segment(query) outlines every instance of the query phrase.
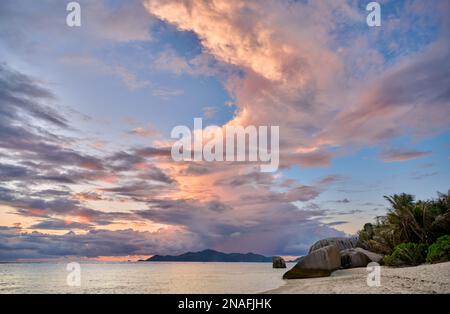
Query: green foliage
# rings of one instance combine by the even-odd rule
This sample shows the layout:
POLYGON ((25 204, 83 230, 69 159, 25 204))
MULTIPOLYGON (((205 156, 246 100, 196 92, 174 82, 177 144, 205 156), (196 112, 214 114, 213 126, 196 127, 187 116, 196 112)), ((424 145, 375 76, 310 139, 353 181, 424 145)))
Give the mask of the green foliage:
POLYGON ((426 244, 407 243, 403 243, 396 246, 392 254, 385 256, 383 261, 385 265, 397 267, 400 266, 413 266, 418 265, 425 262, 428 248, 426 244))
POLYGON ((359 233, 359 238, 361 242, 365 244, 368 249, 381 254, 391 254, 398 245, 406 243, 413 243, 429 245, 433 243, 440 237, 450 234, 450 190, 446 194, 438 193, 438 197, 434 199, 425 201, 415 201, 413 196, 408 194, 398 194, 384 197, 391 204, 386 215, 378 217, 376 223, 372 224, 365 224, 363 229, 359 233))
POLYGON ((436 242, 429 247, 427 258, 427 262, 434 263, 441 262, 450 261, 450 235, 446 235, 439 238, 438 238, 436 242))

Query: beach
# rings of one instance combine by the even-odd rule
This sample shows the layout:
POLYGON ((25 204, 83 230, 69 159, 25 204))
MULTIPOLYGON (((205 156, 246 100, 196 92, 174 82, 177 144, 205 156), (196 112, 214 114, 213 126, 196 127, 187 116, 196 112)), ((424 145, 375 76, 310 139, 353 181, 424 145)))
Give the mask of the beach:
POLYGON ((381 278, 379 287, 369 287, 366 282, 369 272, 364 268, 358 268, 339 270, 335 271, 328 277, 308 279, 297 279, 285 280, 285 284, 277 289, 267 291, 264 293, 273 294, 302 294, 307 293, 320 294, 324 293, 343 294, 374 294, 381 293, 386 294, 425 293, 450 293, 450 262, 436 264, 429 264, 412 267, 399 268, 381 267, 381 278))

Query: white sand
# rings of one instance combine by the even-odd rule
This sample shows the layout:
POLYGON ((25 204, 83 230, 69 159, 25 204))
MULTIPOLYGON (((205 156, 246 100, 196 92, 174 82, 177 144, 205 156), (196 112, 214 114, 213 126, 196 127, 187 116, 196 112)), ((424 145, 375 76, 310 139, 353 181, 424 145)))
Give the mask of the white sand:
POLYGON ((330 277, 307 279, 296 279, 286 280, 286 284, 276 289, 264 293, 287 294, 314 293, 354 293, 358 294, 375 293, 450 293, 450 262, 430 265, 423 265, 415 267, 399 268, 381 267, 381 287, 369 287, 366 282, 369 272, 364 268, 359 268, 343 270, 338 270, 332 273, 330 277))

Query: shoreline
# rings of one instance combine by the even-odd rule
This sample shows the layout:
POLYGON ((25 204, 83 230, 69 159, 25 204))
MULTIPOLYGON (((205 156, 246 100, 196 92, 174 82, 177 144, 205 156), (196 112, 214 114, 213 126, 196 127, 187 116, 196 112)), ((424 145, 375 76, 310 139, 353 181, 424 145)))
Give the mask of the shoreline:
POLYGON ((372 294, 392 294, 429 293, 450 294, 450 262, 435 264, 425 264, 413 267, 395 268, 385 266, 381 266, 381 286, 377 287, 369 287, 366 282, 369 272, 364 268, 357 268, 336 270, 328 277, 304 279, 293 279, 285 280, 285 284, 275 289, 262 292, 264 294, 372 294))

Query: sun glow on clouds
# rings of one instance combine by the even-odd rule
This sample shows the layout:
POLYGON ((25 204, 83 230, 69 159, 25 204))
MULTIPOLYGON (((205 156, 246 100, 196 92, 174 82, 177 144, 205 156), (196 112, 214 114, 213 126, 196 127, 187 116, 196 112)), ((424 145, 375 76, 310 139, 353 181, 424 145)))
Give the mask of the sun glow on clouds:
MULTIPOLYGON (((396 149, 392 142, 402 136, 429 137, 448 127, 450 114, 448 86, 450 75, 448 39, 442 36, 418 50, 402 52, 396 60, 388 60, 364 35, 378 41, 376 32, 359 32, 364 19, 353 1, 205 1, 152 0, 143 2, 147 11, 143 17, 140 2, 133 2, 130 9, 107 10, 98 16, 103 20, 125 23, 128 27, 93 27, 94 37, 143 49, 138 42, 150 40, 149 23, 159 20, 195 35, 201 46, 199 55, 188 58, 165 46, 154 60, 136 60, 135 69, 148 69, 146 64, 151 64, 152 70, 173 72, 179 80, 184 74, 196 78, 216 76, 233 99, 236 114, 223 125, 280 125, 281 171, 273 174, 264 174, 250 164, 192 162, 175 164, 170 157, 171 141, 152 125, 155 121, 145 121, 124 127, 122 138, 106 142, 93 136, 86 149, 81 149, 68 120, 44 104, 57 101, 52 93, 38 81, 0 64, 0 99, 5 105, 0 110, 0 132, 8 136, 0 138, 0 148, 15 155, 16 161, 0 155, 0 177, 9 184, 0 184, 0 215, 1 219, 0 238, 13 247, 16 240, 24 245, 34 243, 35 250, 31 253, 18 249, 8 255, 0 250, 0 258, 80 255, 98 259, 129 260, 128 256, 144 256, 156 253, 176 253, 209 247, 231 251, 255 251, 266 254, 300 255, 318 238, 354 232, 365 218, 345 216, 345 221, 326 206, 319 206, 323 195, 342 181, 338 175, 333 175, 332 161, 365 147, 376 147, 380 161, 399 162, 430 156, 432 150, 396 149), (327 170, 319 179, 282 177, 297 166, 305 169, 320 167, 327 170), (55 134, 46 131, 45 125, 52 125, 55 134)), ((59 59, 65 65, 82 65, 83 69, 120 79, 128 93, 145 93, 154 87, 149 79, 136 75, 125 66, 109 64, 100 57, 87 55, 82 57, 62 55, 59 59)), ((200 114, 214 116, 210 108, 203 104, 200 114)), ((151 91, 167 98, 171 90, 151 91)), ((381 37, 395 41, 388 30, 381 37)), ((428 14, 425 8, 414 7, 421 14, 428 14)), ((159 120, 157 106, 151 118, 159 120)), ((441 20, 439 13, 433 20, 441 20)), ((108 49, 116 47, 109 42, 108 49)))

